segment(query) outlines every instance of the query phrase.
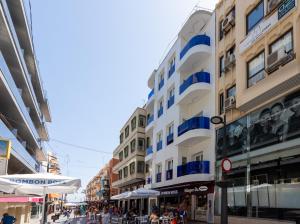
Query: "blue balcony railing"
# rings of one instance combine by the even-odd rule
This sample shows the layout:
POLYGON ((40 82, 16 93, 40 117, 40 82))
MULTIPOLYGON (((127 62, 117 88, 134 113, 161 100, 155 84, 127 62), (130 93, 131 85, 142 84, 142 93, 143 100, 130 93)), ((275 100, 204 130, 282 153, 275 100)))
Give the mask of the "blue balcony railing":
POLYGON ((152 122, 154 121, 154 115, 152 114, 153 115, 149 115, 147 118, 147 125, 148 125, 152 122))
POLYGON ((158 142, 157 143, 157 151, 161 150, 162 148, 162 140, 158 142))
POLYGON ((169 169, 171 170, 167 170, 166 173, 166 180, 170 180, 173 179, 173 169, 169 169))
POLYGON ((161 115, 162 117, 163 111, 163 107, 161 107, 158 111, 158 119, 161 115))
POLYGON ((178 136, 180 136, 186 132, 195 129, 210 129, 210 119, 207 117, 201 116, 199 117, 195 117, 191 118, 188 120, 184 122, 179 126, 178 127, 178 136))
POLYGON ((164 79, 162 79, 159 83, 158 89, 160 90, 164 85, 164 79))
POLYGON ((154 147, 150 146, 146 149, 146 155, 149 155, 153 153, 153 148, 154 147))
POLYGON ((162 173, 157 173, 156 176, 156 181, 157 183, 161 182, 161 179, 162 173))
POLYGON ((152 182, 152 178, 151 177, 147 177, 147 184, 151 184, 152 182))
POLYGON ((189 40, 189 41, 185 46, 180 53, 180 59, 182 59, 189 50, 193 47, 199 45, 205 45, 210 46, 210 37, 206 35, 198 35, 196 36, 195 36, 189 40))
POLYGON ((154 89, 152 89, 148 95, 148 101, 154 94, 154 89))
POLYGON ((193 161, 183 165, 181 165, 177 167, 177 177, 186 176, 184 175, 201 174, 209 174, 210 170, 210 161, 193 161))
POLYGON ((175 99, 174 95, 170 97, 168 101, 168 108, 170 108, 174 103, 175 99))
POLYGON ((174 134, 172 133, 170 133, 167 137, 167 145, 171 144, 173 142, 174 138, 174 134))
POLYGON ((206 72, 198 72, 190 76, 180 85, 179 92, 181 94, 190 86, 196 83, 206 83, 210 84, 210 73, 206 72))
POLYGON ((171 65, 168 72, 168 78, 170 78, 175 71, 175 63, 171 65))

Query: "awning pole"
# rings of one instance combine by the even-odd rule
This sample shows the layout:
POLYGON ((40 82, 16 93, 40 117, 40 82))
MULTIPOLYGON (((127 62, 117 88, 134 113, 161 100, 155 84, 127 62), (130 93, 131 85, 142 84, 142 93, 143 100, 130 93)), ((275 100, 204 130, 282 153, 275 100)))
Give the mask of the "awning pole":
POLYGON ((46 201, 45 203, 46 199, 45 187, 46 188, 44 185, 43 190, 43 199, 42 214, 42 218, 41 222, 42 224, 45 223, 45 211, 46 201))

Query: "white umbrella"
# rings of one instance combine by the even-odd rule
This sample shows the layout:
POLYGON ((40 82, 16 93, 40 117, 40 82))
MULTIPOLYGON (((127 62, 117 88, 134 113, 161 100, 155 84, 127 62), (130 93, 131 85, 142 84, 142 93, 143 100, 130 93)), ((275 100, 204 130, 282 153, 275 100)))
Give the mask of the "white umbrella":
POLYGON ((123 192, 123 193, 116 195, 112 196, 111 199, 112 200, 118 200, 125 199, 128 195, 130 192, 123 192))
POLYGON ((41 195, 44 197, 43 204, 43 219, 44 221, 45 198, 45 194, 56 193, 60 194, 75 193, 81 186, 81 180, 75 178, 57 175, 49 173, 38 173, 36 174, 24 174, 8 175, 4 175, 0 176, 0 191, 7 193, 15 193, 16 195, 23 194, 41 195))
POLYGON ((129 192, 129 194, 125 197, 128 199, 138 199, 143 198, 156 197, 160 195, 160 192, 155 190, 147 189, 143 188, 139 188, 139 189, 129 192))

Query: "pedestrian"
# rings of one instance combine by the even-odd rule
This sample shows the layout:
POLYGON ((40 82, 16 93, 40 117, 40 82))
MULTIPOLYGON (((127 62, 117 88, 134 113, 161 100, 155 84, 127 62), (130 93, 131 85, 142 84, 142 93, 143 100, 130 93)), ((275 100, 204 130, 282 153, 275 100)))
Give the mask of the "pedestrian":
POLYGON ((2 218, 1 220, 1 224, 12 224, 16 222, 16 218, 12 216, 7 213, 4 213, 2 218))
POLYGON ((107 208, 105 206, 104 211, 101 215, 101 224, 109 224, 110 222, 111 217, 110 213, 109 213, 107 208))

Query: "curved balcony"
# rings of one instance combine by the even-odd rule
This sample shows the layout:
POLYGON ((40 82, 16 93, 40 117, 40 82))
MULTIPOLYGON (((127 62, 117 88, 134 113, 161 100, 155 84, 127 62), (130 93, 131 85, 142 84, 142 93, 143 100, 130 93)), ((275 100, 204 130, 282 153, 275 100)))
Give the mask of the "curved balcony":
POLYGON ((184 146, 188 147, 198 143, 208 138, 212 135, 210 128, 210 121, 209 117, 199 116, 201 117, 194 117, 184 122, 179 126, 178 127, 178 137, 176 140, 176 145, 180 146, 184 146))
POLYGON ((199 99, 206 94, 211 90, 210 77, 210 73, 201 71, 194 74, 188 77, 180 86, 179 93, 178 104, 188 104, 192 102, 194 102, 198 99, 199 99))
POLYGON ((146 149, 146 154, 147 156, 153 153, 153 148, 154 147, 150 146, 146 149))
POLYGON ((211 44, 210 37, 206 35, 197 35, 190 39, 188 43, 185 46, 180 53, 180 62, 178 67, 181 72, 184 72, 194 64, 204 60, 207 59, 207 55, 211 55, 211 44))
POLYGON ((201 174, 209 174, 210 172, 210 161, 191 161, 193 162, 188 162, 188 163, 183 165, 177 166, 177 177, 186 176, 184 175, 201 174))

